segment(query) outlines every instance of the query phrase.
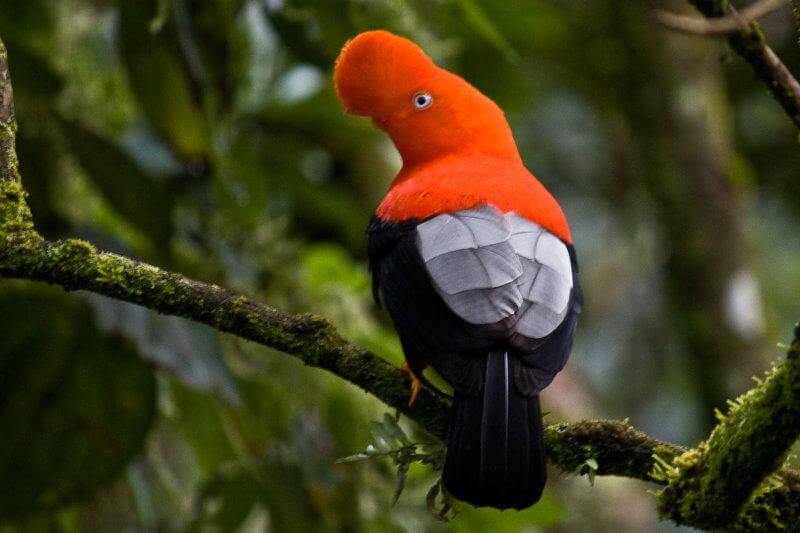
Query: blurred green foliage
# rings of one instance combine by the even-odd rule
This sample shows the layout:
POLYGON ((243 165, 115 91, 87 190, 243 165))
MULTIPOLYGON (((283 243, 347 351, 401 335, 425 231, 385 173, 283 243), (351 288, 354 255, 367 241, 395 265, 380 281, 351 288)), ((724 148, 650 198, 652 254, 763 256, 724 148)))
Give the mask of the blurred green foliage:
POLYGON ((3 291, 0 302, 5 325, 0 361, 2 381, 0 385, 0 425, 5 431, 0 448, 0 485, 10 489, 0 501, 0 515, 19 516, 41 508, 51 508, 90 494, 96 486, 117 474, 131 456, 139 451, 155 414, 156 384, 151 368, 138 358, 130 343, 116 337, 106 337, 94 326, 88 306, 50 289, 23 290, 12 286, 3 291))
MULTIPOLYGON (((573 360, 545 398, 548 422, 592 416, 624 418, 658 437, 691 444, 705 433, 714 410, 780 353, 768 347, 788 334, 800 290, 800 154, 792 125, 744 65, 718 41, 672 34, 651 24, 650 8, 685 9, 683 2, 420 0, 5 0, 0 7, 0 35, 8 47, 19 121, 18 152, 37 227, 48 237, 79 236, 99 246, 231 288, 288 311, 323 314, 354 340, 400 365, 403 355, 388 318, 372 304, 363 229, 400 163, 389 142, 366 121, 343 115, 331 86, 330 70, 343 41, 363 30, 383 27, 415 39, 440 63, 468 79, 505 108, 526 163, 563 204, 572 225, 588 299, 573 360)), ((193 324, 105 298, 3 280, 0 285, 0 531, 411 531, 658 531, 652 500, 640 483, 598 478, 594 484, 553 474, 543 501, 523 514, 466 508, 446 525, 428 511, 425 499, 436 478, 427 465, 410 465, 403 494, 393 506, 397 471, 388 459, 336 465, 336 459, 363 451, 385 407, 349 384, 286 357, 193 324)), ((787 64, 800 68, 800 56, 787 10, 764 20, 765 34, 787 64)), ((399 427, 414 443, 427 440, 403 419, 399 427)))

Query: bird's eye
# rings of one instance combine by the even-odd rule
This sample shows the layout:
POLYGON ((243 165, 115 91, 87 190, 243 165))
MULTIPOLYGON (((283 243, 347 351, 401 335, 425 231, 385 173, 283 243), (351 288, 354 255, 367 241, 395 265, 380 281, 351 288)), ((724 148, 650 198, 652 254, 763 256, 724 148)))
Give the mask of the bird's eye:
POLYGON ((414 94, 412 101, 415 109, 422 110, 428 108, 432 104, 433 100, 432 95, 426 92, 418 92, 414 94))

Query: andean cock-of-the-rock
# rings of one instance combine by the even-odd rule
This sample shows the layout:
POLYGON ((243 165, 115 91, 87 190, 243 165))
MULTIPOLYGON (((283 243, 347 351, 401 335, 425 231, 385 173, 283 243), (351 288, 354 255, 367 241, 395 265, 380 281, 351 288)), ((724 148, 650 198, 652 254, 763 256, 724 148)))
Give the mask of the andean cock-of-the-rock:
POLYGON ((368 251, 376 299, 382 301, 394 321, 416 387, 426 366, 432 366, 453 388, 454 410, 442 481, 449 494, 477 506, 524 509, 539 501, 547 478, 539 394, 564 366, 570 353, 582 300, 576 258, 567 221, 557 201, 524 166, 505 116, 496 104, 462 78, 439 67, 413 42, 385 31, 369 31, 345 43, 334 69, 335 88, 346 112, 368 117, 391 137, 404 162, 368 227, 368 251))

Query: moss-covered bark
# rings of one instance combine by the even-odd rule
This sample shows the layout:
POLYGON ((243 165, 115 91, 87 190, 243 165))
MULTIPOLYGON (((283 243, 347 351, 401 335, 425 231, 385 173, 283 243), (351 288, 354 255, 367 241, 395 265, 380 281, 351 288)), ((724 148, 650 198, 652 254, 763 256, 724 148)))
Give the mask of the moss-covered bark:
POLYGON ((678 457, 671 468, 667 468, 664 477, 669 483, 659 496, 659 510, 674 521, 713 530, 737 522, 751 524, 754 518, 749 511, 739 518, 740 511, 750 502, 760 504, 762 520, 794 530, 800 529, 800 518, 795 507, 789 512, 764 513, 764 506, 770 498, 758 498, 787 483, 796 489, 796 477, 789 475, 785 481, 779 476, 771 476, 783 463, 791 447, 800 434, 800 328, 799 324, 785 361, 771 372, 759 385, 730 403, 728 414, 718 414, 719 422, 706 441, 696 448, 678 457))
POLYGON ((25 192, 22 186, 18 170, 18 164, 15 146, 15 140, 16 126, 12 87, 9 74, 6 48, 0 40, 0 236, 11 232, 32 230, 33 226, 31 216, 25 200, 25 192))
POLYGON ((558 424, 547 427, 545 431, 545 438, 548 460, 568 472, 588 473, 591 461, 597 464, 596 475, 614 475, 636 478, 648 481, 663 482, 652 475, 655 455, 668 462, 686 451, 683 447, 657 440, 621 421, 595 420, 568 424, 558 424))

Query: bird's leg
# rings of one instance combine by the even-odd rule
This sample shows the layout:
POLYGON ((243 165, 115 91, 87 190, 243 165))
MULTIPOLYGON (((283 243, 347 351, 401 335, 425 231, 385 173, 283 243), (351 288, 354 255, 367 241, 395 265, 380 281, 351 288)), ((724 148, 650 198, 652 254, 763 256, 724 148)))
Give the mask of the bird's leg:
POLYGON ((410 408, 417 398, 420 390, 422 382, 415 375, 406 361, 402 364, 402 369, 407 372, 411 381, 411 395, 408 404, 410 408))

